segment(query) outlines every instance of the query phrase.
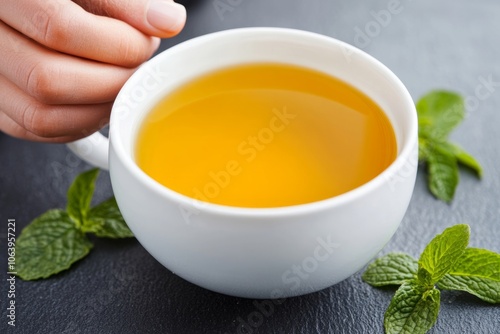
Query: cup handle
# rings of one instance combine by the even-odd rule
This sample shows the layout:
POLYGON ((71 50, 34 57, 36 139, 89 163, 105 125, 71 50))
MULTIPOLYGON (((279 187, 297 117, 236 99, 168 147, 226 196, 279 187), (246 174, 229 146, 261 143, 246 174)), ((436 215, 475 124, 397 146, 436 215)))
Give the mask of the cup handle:
POLYGON ((104 170, 109 170, 109 139, 103 135, 99 132, 96 132, 91 135, 82 139, 72 142, 68 143, 67 146, 70 150, 80 158, 90 164, 96 167, 100 168, 104 170))

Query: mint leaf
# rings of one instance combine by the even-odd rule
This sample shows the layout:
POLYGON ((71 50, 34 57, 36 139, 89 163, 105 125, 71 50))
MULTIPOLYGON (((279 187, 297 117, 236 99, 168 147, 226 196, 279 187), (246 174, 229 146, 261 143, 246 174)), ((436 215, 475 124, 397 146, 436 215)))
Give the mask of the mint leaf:
POLYGON ((482 169, 480 165, 473 157, 458 146, 448 142, 448 137, 450 133, 463 119, 465 115, 465 106, 463 98, 457 93, 445 91, 433 91, 422 97, 416 104, 419 126, 419 161, 427 164, 427 168, 429 173, 429 188, 432 194, 437 198, 446 202, 450 202, 453 198, 459 181, 459 163, 476 171, 480 178, 482 175, 482 169))
POLYGON ((402 253, 390 253, 378 259, 371 264, 369 266, 362 276, 363 280, 370 285, 378 287, 388 285, 401 285, 407 280, 413 279, 417 273, 418 263, 412 256, 402 253))
POLYGON ((74 223, 68 214, 62 210, 56 209, 47 212, 37 218, 21 232, 16 244, 16 256, 17 272, 18 276, 25 280, 33 280, 41 278, 45 278, 69 268, 75 262, 87 255, 92 247, 92 245, 85 235, 75 227, 74 223))
POLYGON ((125 222, 120 212, 114 197, 113 197, 91 209, 88 214, 87 220, 82 228, 88 232, 93 232, 97 237, 118 238, 122 238, 133 237, 133 234, 125 222))
MULTIPOLYGON (((402 279, 403 283, 396 292, 385 314, 383 323, 387 334, 424 334, 434 325, 438 318, 440 299, 440 291, 434 286, 444 289, 466 291, 489 303, 500 303, 500 254, 477 248, 467 248, 470 235, 469 225, 454 225, 448 228, 431 240, 422 253, 418 262, 418 269, 411 279, 402 279)), ((396 276, 394 280, 388 279, 387 273, 394 274, 387 267, 391 268, 391 256, 385 256, 375 261, 368 269, 370 270, 369 279, 364 280, 373 285, 388 282, 395 282, 400 283, 400 276, 396 276), (380 275, 377 270, 381 271, 380 275)), ((394 255, 394 261, 404 263, 405 254, 394 255)), ((409 267, 412 273, 414 273, 414 267, 409 267)))
POLYGON ((18 276, 26 280, 45 278, 69 268, 75 262, 87 255, 93 246, 85 234, 91 232, 99 237, 118 238, 133 237, 132 233, 126 224, 119 210, 114 197, 90 209, 91 202, 95 187, 95 182, 99 173, 99 169, 92 169, 77 176, 68 191, 67 211, 61 210, 51 210, 40 216, 23 229, 17 241, 16 249, 17 271, 18 276))
POLYGON ((428 290, 423 288, 416 281, 408 281, 403 284, 396 292, 384 316, 384 326, 387 334, 425 334, 435 323, 438 317, 440 302, 440 291, 434 288, 428 290))
POLYGON ((481 166, 478 161, 458 145, 450 143, 447 143, 447 144, 449 148, 450 152, 452 152, 456 159, 459 163, 470 168, 477 173, 477 175, 481 178, 483 174, 483 170, 481 166))
POLYGON ((459 181, 459 173, 457 161, 454 155, 439 145, 434 145, 433 149, 427 151, 427 164, 429 175, 429 188, 433 195, 446 202, 450 202, 453 198, 459 181))
POLYGON ((419 268, 417 274, 417 282, 423 287, 428 287, 426 288, 433 287, 434 283, 433 282, 432 275, 424 268, 419 268))
POLYGON ((459 290, 468 292, 489 303, 500 303, 500 255, 489 250, 474 248, 467 248, 462 256, 453 266, 449 272, 438 282, 438 286, 443 289, 452 290, 459 290))
POLYGON ((77 176, 69 188, 67 196, 68 197, 67 208, 68 215, 76 222, 77 227, 80 227, 86 219, 87 214, 90 208, 91 201, 95 188, 95 181, 99 173, 99 169, 92 169, 77 176))
POLYGON ((425 269, 431 276, 430 283, 434 284, 440 280, 447 273, 448 273, 463 254, 469 242, 470 230, 469 226, 464 224, 460 224, 448 228, 434 238, 427 246, 421 255, 418 263, 420 268, 425 269))
POLYGON ((442 141, 446 140, 450 132, 463 120, 465 113, 464 100, 459 94, 446 91, 434 91, 427 94, 420 99, 416 105, 419 122, 419 136, 424 137, 431 138, 438 141, 442 141))
POLYGON ((428 139, 427 139, 420 137, 419 138, 418 148, 419 150, 419 156, 418 158, 420 162, 426 162, 428 158, 429 154, 430 146, 428 139))

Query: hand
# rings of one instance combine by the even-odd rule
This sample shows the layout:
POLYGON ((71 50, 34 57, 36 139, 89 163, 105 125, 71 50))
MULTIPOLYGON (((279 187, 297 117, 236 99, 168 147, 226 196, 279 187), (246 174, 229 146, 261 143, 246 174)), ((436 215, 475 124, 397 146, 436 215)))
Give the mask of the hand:
POLYGON ((186 12, 184 7, 169 0, 0 0, 0 130, 15 137, 31 140, 50 142, 68 142, 84 137, 107 124, 112 103, 121 87, 139 65, 151 57, 160 44, 159 38, 170 37, 180 32, 186 21, 186 12))

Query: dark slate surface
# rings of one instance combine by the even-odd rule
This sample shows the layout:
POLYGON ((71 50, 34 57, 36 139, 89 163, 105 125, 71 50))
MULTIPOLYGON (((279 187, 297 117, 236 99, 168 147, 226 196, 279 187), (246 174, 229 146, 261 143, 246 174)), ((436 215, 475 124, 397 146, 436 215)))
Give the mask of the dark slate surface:
MULTIPOLYGON (((382 252, 403 251, 418 256, 427 242, 447 226, 464 222, 472 227, 471 245, 500 251, 500 7, 497 0, 470 1, 464 0, 421 1, 281 0, 219 0, 233 5, 219 17, 212 0, 187 0, 190 16, 185 31, 176 38, 165 42, 161 47, 166 48, 183 40, 214 31, 243 26, 277 26, 304 29, 335 37, 355 45, 378 58, 401 78, 415 99, 433 88, 449 88, 463 93, 469 103, 468 117, 452 136, 453 140, 463 146, 480 160, 485 170, 484 180, 479 181, 470 173, 463 171, 455 200, 450 206, 436 200, 426 190, 424 170, 420 170, 410 207, 396 235, 382 252), (390 3, 399 3, 398 12, 381 25, 375 25, 374 13, 387 9, 390 3), (478 99, 477 95, 485 80, 494 82, 488 97, 478 99), (360 37, 358 30, 373 29, 367 37, 360 37)), ((383 333, 383 315, 394 289, 373 289, 362 282, 359 273, 337 285, 317 293, 286 300, 281 306, 220 295, 195 286, 174 275, 158 263, 134 240, 119 241, 95 240, 95 246, 90 255, 67 272, 43 281, 31 282, 16 281, 16 328, 7 326, 6 307, 7 292, 6 271, 0 271, 0 333, 284 333, 383 333)), ((90 167, 70 154, 65 146, 23 142, 0 134, 0 268, 6 268, 6 225, 9 218, 16 219, 17 233, 36 216, 51 208, 64 207, 66 189, 76 174, 90 167)), ((463 293, 443 292, 439 320, 431 333, 500 333, 500 309, 463 293)), ((108 174, 103 172, 98 182, 96 199, 101 200, 112 194, 108 174)))

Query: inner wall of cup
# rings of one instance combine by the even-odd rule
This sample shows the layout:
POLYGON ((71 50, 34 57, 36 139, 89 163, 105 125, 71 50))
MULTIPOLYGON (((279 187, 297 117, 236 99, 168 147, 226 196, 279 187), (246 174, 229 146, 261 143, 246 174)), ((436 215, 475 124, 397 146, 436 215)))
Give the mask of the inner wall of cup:
POLYGON ((147 94, 137 106, 125 126, 120 126, 121 133, 120 138, 128 155, 135 161, 135 140, 143 119, 147 114, 163 97, 183 84, 201 75, 225 67, 248 63, 271 62, 290 64, 315 69, 340 79, 356 87, 376 102, 388 116, 395 132, 399 155, 409 139, 411 117, 407 99, 404 88, 394 75, 380 63, 364 53, 345 44, 326 37, 307 33, 279 31, 272 33, 244 31, 246 32, 208 35, 179 45, 160 54, 137 71, 120 94, 131 95, 147 94), (145 86, 156 87, 149 92, 145 92, 145 86))

